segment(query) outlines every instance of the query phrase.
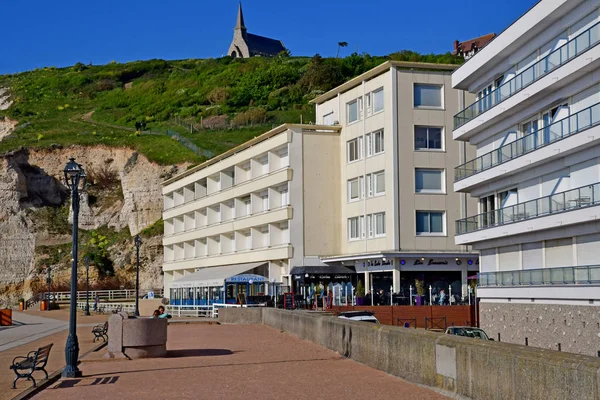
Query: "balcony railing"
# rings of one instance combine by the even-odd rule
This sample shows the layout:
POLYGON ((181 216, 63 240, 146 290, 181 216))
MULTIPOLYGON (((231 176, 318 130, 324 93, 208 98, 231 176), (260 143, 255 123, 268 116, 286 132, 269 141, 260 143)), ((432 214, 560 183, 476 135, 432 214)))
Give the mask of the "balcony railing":
POLYGON ((459 235, 484 229, 522 221, 554 213, 567 211, 600 204, 600 183, 589 185, 536 199, 480 214, 460 220, 456 221, 456 234, 459 235))
POLYGON ((455 182, 459 181, 538 149, 582 131, 600 123, 600 103, 597 103, 592 106, 537 130, 512 142, 472 160, 455 168, 455 182))
POLYGON ((569 61, 597 44, 600 40, 600 23, 597 23, 579 35, 572 39, 508 81, 504 83, 488 94, 475 102, 454 116, 454 129, 460 127, 518 92, 569 61))
POLYGON ((479 274, 478 286, 482 287, 511 286, 531 286, 554 285, 587 285, 600 283, 600 265, 594 265, 592 266, 586 266, 564 267, 506 271, 482 273, 479 274))

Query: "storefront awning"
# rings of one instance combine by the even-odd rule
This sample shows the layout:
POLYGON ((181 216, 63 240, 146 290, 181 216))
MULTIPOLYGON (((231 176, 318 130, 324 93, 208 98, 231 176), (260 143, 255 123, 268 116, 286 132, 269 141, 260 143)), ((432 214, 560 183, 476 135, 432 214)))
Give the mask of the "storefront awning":
POLYGON ((329 266, 297 266, 292 268, 290 275, 292 275, 294 280, 302 280, 306 278, 306 274, 309 274, 308 279, 347 279, 351 277, 351 275, 355 274, 355 270, 346 266, 338 265, 333 265, 329 266))
POLYGON ((223 286, 226 279, 259 267, 265 265, 265 262, 256 263, 238 264, 204 268, 191 274, 186 275, 172 282, 171 288, 204 287, 217 286, 223 286))

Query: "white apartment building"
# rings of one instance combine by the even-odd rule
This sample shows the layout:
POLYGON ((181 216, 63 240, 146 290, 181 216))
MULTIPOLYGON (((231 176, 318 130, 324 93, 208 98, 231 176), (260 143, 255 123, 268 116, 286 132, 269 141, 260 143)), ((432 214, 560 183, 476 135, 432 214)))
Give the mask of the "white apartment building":
POLYGON ((164 288, 175 304, 205 304, 217 301, 235 302, 238 293, 249 295, 271 294, 275 283, 289 285, 289 266, 320 263, 318 255, 332 253, 338 233, 338 212, 332 199, 337 199, 337 167, 339 163, 339 127, 283 125, 164 182, 164 240, 164 288))
MULTIPOLYGON (((389 61, 353 79, 315 99, 317 124, 340 126, 340 196, 339 203, 341 223, 340 243, 336 253, 322 256, 322 260, 331 267, 343 265, 353 267, 367 290, 400 292, 407 296, 416 279, 423 280, 427 288, 430 284, 434 295, 443 289, 456 295, 466 295, 468 278, 478 272, 478 255, 467 246, 454 244, 454 221, 475 211, 477 202, 452 191, 453 169, 457 164, 475 155, 475 149, 451 140, 453 116, 465 103, 465 99, 473 96, 451 88, 451 73, 457 66, 447 65, 397 62, 389 61)), ((295 279, 302 280, 303 269, 292 273, 295 279)))
POLYGON ((454 190, 479 199, 478 212, 456 222, 456 245, 471 245, 481 253, 479 289, 481 326, 492 336, 505 341, 597 356, 600 346, 600 269, 597 257, 600 244, 600 135, 600 0, 541 0, 452 74, 453 88, 466 90, 477 96, 477 100, 455 116, 453 134, 455 140, 477 146, 477 156, 455 168, 454 190))

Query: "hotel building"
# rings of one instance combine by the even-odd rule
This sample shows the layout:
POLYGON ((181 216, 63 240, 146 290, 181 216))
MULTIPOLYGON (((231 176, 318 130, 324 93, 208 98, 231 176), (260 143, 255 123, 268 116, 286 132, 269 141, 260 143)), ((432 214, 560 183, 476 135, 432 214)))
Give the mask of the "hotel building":
POLYGON ((414 291, 416 279, 423 280, 427 289, 431 284, 434 296, 441 289, 459 296, 467 296, 467 279, 478 271, 478 255, 467 246, 454 244, 455 227, 453 221, 476 211, 476 201, 452 192, 452 172, 454 167, 475 154, 475 149, 470 146, 452 141, 451 133, 454 113, 475 96, 451 88, 451 73, 457 66, 449 65, 397 62, 389 61, 314 99, 317 124, 340 126, 340 163, 339 167, 341 232, 338 253, 322 255, 322 260, 330 266, 341 265, 352 266, 367 289, 400 292, 408 296, 411 285, 414 291))
POLYGON ((600 242, 599 207, 600 199, 600 47, 600 1, 562 0, 541 0, 452 74, 453 88, 469 91, 478 98, 454 117, 453 139, 477 146, 477 155, 455 169, 454 191, 468 194, 478 200, 479 211, 456 221, 456 245, 471 245, 481 253, 479 289, 481 326, 492 336, 504 341, 593 355, 600 350, 600 272, 597 259, 600 242))
POLYGON ((415 279, 423 280, 434 296, 442 289, 458 296, 467 296, 467 280, 478 272, 478 254, 468 246, 454 244, 455 221, 476 212, 476 200, 452 192, 453 167, 475 156, 475 148, 451 139, 453 116, 474 96, 451 87, 451 73, 457 66, 395 62, 389 61, 316 98, 316 125, 283 125, 166 181, 163 190, 165 204, 164 269, 165 291, 178 300, 204 300, 212 294, 212 299, 235 301, 235 294, 245 290, 250 295, 272 292, 269 286, 274 281, 300 294, 305 286, 317 283, 357 283, 359 279, 366 288, 409 295, 411 285, 415 294, 415 279))

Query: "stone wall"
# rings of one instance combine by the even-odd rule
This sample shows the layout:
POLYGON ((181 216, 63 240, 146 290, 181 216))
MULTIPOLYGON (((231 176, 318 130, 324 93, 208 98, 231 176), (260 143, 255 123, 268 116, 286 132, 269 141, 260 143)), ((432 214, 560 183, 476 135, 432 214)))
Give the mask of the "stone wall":
MULTIPOLYGON (((428 331, 370 324, 362 322, 343 320, 330 316, 305 312, 260 308, 257 312, 262 314, 262 323, 325 347, 356 361, 410 381, 442 389, 467 398, 486 400, 528 399, 559 400, 570 399, 585 400, 600 399, 600 359, 596 358, 517 345, 441 334, 428 331)), ((239 314, 241 322, 248 317, 244 309, 224 309, 219 311, 219 316, 232 323, 239 314)))
POLYGON ((525 337, 528 341, 528 345, 557 351, 560 343, 561 351, 583 354, 591 356, 598 356, 600 349, 600 307, 596 306, 559 305, 532 303, 528 304, 510 303, 487 303, 482 301, 479 306, 480 312, 480 325, 490 336, 498 340, 498 333, 502 342, 525 344, 525 337))

